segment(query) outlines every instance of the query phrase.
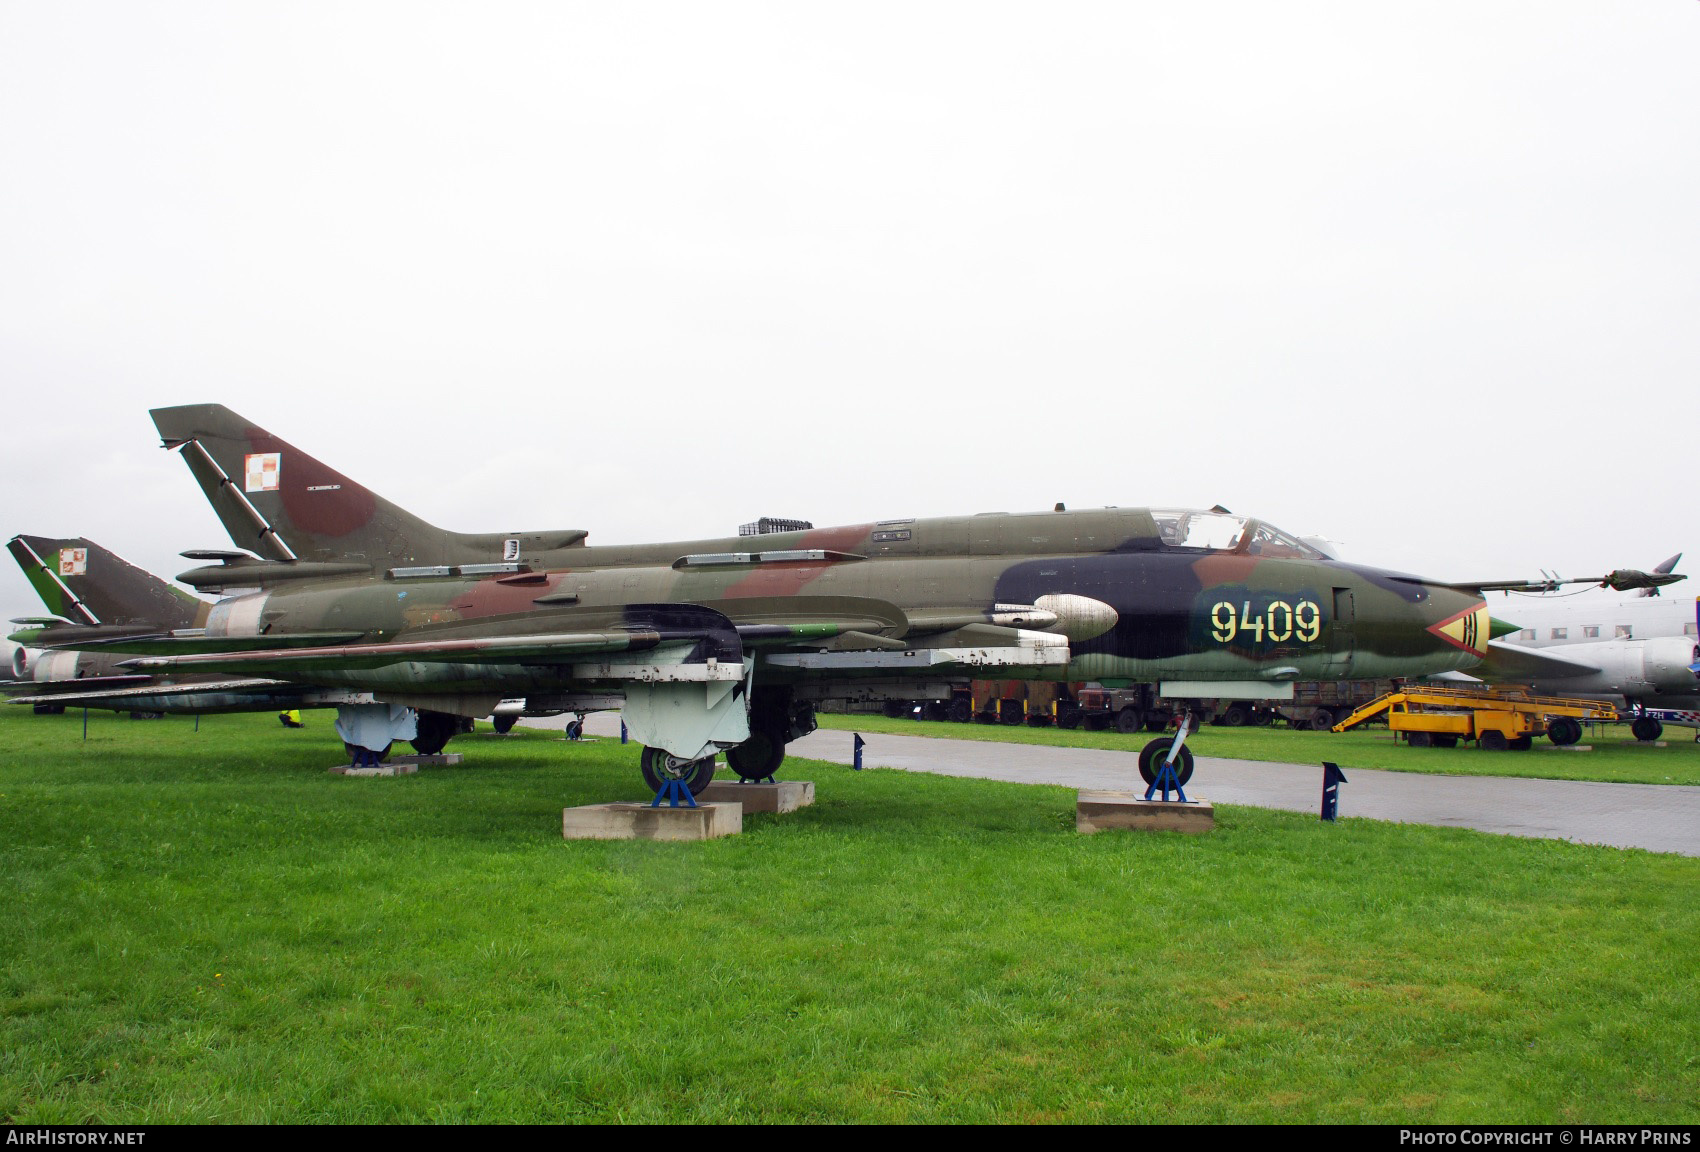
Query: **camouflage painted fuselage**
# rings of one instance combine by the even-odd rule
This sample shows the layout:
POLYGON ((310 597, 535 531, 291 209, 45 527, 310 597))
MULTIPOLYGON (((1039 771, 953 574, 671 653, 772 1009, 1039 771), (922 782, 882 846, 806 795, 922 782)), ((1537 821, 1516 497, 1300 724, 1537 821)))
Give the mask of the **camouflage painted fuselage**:
MULTIPOLYGON (((1476 596, 1402 576, 1313 556, 1256 554, 1255 544, 1217 550, 1166 543, 1151 513, 1141 508, 877 522, 780 534, 655 545, 576 547, 571 567, 474 576, 394 570, 380 575, 295 581, 220 602, 208 623, 208 638, 331 636, 358 644, 466 641, 633 626, 631 605, 700 605, 730 617, 757 656, 757 682, 782 683, 883 674, 880 666, 815 669, 771 658, 784 653, 911 650, 1000 642, 997 610, 1062 596, 1107 606, 1096 634, 1070 639, 1068 663, 1028 671, 1027 678, 1143 682, 1190 680, 1269 682, 1418 676, 1468 668, 1479 662, 1490 638, 1485 604, 1476 596)), ((470 664, 409 660, 400 651, 396 660, 367 657, 354 666, 288 671, 311 682, 419 692, 497 691, 509 695, 582 685, 584 675, 559 659, 470 664)))

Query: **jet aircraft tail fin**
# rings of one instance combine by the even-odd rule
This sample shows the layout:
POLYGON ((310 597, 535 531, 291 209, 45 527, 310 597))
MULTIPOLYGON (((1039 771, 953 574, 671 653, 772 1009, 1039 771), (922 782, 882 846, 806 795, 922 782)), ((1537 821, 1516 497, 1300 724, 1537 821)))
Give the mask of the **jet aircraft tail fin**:
POLYGON ((198 627, 204 624, 210 605, 85 538, 56 539, 19 535, 6 545, 50 612, 74 623, 93 625, 149 625, 163 630, 198 627))
POLYGON ((179 450, 234 543, 272 561, 357 561, 376 569, 397 566, 519 561, 581 542, 587 533, 571 530, 552 533, 454 533, 429 524, 286 441, 220 404, 200 404, 155 409, 150 412, 166 448, 179 450))

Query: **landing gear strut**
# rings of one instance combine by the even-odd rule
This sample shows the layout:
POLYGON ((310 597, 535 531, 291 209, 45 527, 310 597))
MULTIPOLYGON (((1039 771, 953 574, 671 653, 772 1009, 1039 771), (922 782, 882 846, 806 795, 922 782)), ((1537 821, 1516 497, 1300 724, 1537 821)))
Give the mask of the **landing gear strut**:
POLYGON ((1183 804, 1188 802, 1183 789, 1185 783, 1191 778, 1193 769, 1193 755, 1184 743, 1194 723, 1194 715, 1188 711, 1181 714, 1177 732, 1173 738, 1160 738, 1149 742, 1141 751, 1138 762, 1141 776, 1148 786, 1144 797, 1149 801, 1160 787, 1165 802, 1172 787, 1183 804))

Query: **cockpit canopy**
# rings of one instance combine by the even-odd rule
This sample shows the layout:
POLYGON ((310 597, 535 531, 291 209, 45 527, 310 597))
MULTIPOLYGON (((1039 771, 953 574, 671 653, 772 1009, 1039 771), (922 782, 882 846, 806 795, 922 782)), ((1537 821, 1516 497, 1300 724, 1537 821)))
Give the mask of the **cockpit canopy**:
POLYGON ((1292 536, 1262 521, 1215 511, 1177 510, 1151 510, 1163 544, 1167 548, 1217 551, 1271 558, 1323 559, 1322 553, 1292 536))

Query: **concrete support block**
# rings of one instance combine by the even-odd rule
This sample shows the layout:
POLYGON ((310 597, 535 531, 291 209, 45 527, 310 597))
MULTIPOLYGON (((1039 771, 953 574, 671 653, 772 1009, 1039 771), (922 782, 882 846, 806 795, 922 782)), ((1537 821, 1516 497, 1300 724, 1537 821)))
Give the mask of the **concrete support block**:
POLYGON ((372 767, 356 767, 352 765, 343 765, 330 768, 329 773, 360 777, 391 777, 416 773, 418 766, 408 763, 386 763, 372 767))
POLYGON ((1143 800, 1143 792, 1080 790, 1077 795, 1077 832, 1088 834, 1107 829, 1169 830, 1192 834, 1209 833, 1214 827, 1213 805, 1205 799, 1183 804, 1177 801, 1143 800))
POLYGON ((566 839, 642 839, 672 841, 697 841, 742 833, 742 807, 735 803, 703 803, 700 798, 695 808, 660 806, 652 807, 647 803, 620 802, 599 804, 563 809, 563 834, 566 839))
POLYGON ((460 765, 465 757, 459 753, 440 753, 429 755, 411 754, 400 756, 393 756, 385 763, 400 764, 409 764, 418 767, 440 767, 460 765))
POLYGON ((788 813, 813 804, 814 788, 812 781, 785 781, 773 783, 714 782, 708 785, 698 797, 699 801, 740 803, 745 813, 788 813))

